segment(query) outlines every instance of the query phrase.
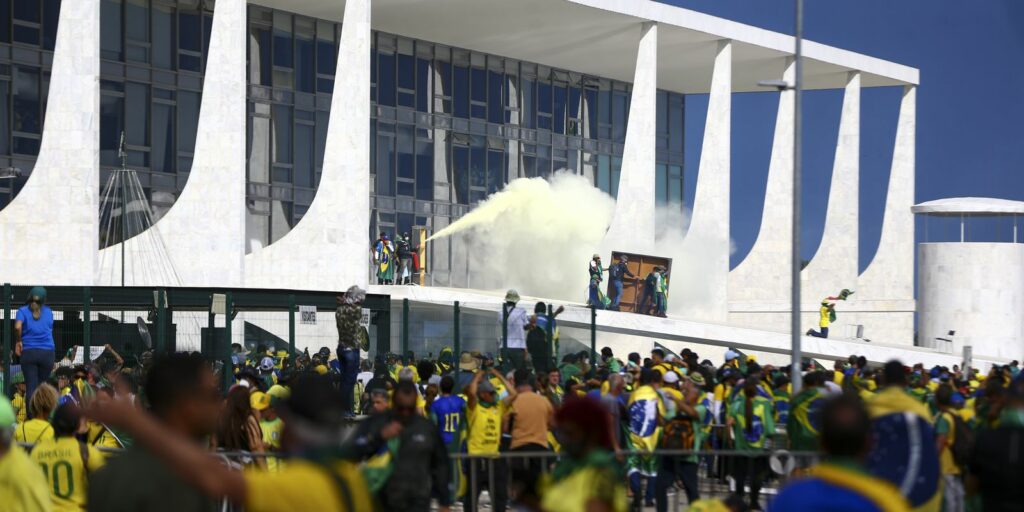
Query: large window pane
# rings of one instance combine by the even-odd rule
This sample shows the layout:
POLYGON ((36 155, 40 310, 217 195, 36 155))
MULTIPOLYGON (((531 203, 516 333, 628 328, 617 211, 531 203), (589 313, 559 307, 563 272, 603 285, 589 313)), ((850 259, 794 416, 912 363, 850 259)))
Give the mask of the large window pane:
POLYGON ((11 17, 10 19, 11 0, 0 0, 0 43, 6 43, 10 42, 10 25, 11 17))
POLYGON ((397 102, 398 106, 413 108, 415 107, 415 93, 416 79, 415 58, 411 55, 399 53, 397 56, 397 85, 399 89, 397 96, 397 102))
POLYGON ((535 90, 536 84, 535 80, 523 77, 522 81, 522 105, 521 109, 522 119, 522 126, 529 128, 535 128, 534 118, 535 98, 535 90))
POLYGON ((451 175, 454 186, 455 198, 454 202, 461 204, 468 204, 469 194, 469 148, 464 146, 452 146, 452 170, 451 175))
POLYGON ((201 18, 198 10, 182 8, 179 13, 179 48, 188 51, 201 52, 202 46, 202 35, 201 18))
POLYGON ((395 68, 395 58, 394 54, 384 51, 378 51, 378 102, 380 105, 395 106, 395 89, 396 85, 395 68))
POLYGON ((273 163, 292 163, 292 129, 293 123, 291 107, 284 105, 274 105, 273 110, 274 142, 273 163))
POLYGON ((296 124, 295 131, 294 184, 299 187, 304 187, 311 188, 313 185, 313 178, 314 126, 303 124, 296 124))
POLYGON ((157 4, 152 7, 152 20, 153 28, 151 53, 153 66, 162 69, 173 69, 174 57, 174 8, 157 4))
POLYGON ((502 86, 504 78, 501 72, 490 71, 488 74, 488 117, 488 121, 494 123, 503 123, 504 115, 504 100, 502 92, 502 86))
POLYGON ((8 107, 9 95, 9 82, 0 81, 0 120, 4 121, 0 123, 0 154, 8 154, 10 150, 9 144, 10 136, 9 111, 8 107))
POLYGON ((316 135, 315 158, 315 164, 316 168, 322 168, 324 160, 327 132, 329 125, 329 112, 319 110, 316 114, 316 135))
POLYGON ((292 31, 292 19, 291 15, 275 10, 273 32, 274 30, 273 52, 274 56, 273 63, 275 67, 293 68, 292 31))
POLYGON ((416 58, 416 109, 421 112, 427 112, 429 107, 430 92, 431 92, 429 85, 431 79, 430 60, 422 58, 416 58))
POLYGON ((103 0, 101 7, 101 51, 103 58, 118 61, 122 60, 122 4, 121 0, 103 0))
POLYGON ((504 153, 500 151, 488 151, 488 187, 487 189, 488 193, 493 193, 499 190, 504 184, 505 169, 504 168, 504 153))
POLYGON ((14 7, 13 12, 15 20, 24 21, 34 23, 40 23, 40 0, 16 0, 14 3, 14 7))
POLYGON ((151 160, 152 170, 160 172, 172 172, 176 169, 174 163, 175 159, 174 143, 173 139, 174 131, 175 107, 169 104, 155 103, 152 108, 152 141, 151 160))
POLYGON ((119 167, 120 163, 118 156, 120 137, 123 130, 123 98, 111 95, 103 94, 101 98, 100 113, 100 164, 119 167))
POLYGON ((416 141, 416 199, 428 201, 433 200, 434 164, 434 145, 432 141, 420 139, 416 141))
POLYGON ((256 46, 250 48, 249 66, 250 80, 251 83, 266 86, 270 86, 272 83, 271 79, 272 75, 271 36, 271 31, 266 28, 253 27, 250 31, 250 44, 256 46))
POLYGON ((296 52, 295 87, 297 91, 315 93, 315 75, 316 71, 314 61, 314 22, 310 19, 297 17, 295 23, 295 48, 296 52))
POLYGON ((200 105, 200 94, 192 91, 178 91, 178 137, 177 139, 179 152, 194 153, 200 105))
POLYGON ((411 179, 415 179, 414 142, 414 127, 410 125, 399 125, 397 128, 397 176, 400 178, 411 179))
POLYGON ((465 118, 469 118, 469 71, 467 67, 459 66, 454 66, 454 79, 453 112, 456 117, 465 118))
POLYGON ((395 163, 394 138, 391 134, 378 133, 377 144, 376 176, 377 190, 377 194, 387 196, 394 196, 395 193, 394 186, 395 179, 394 174, 395 163))
POLYGON ((40 92, 40 76, 38 70, 31 68, 17 67, 15 70, 13 87, 14 87, 13 107, 14 117, 13 123, 15 131, 30 133, 41 133, 40 92))
POLYGON ((484 137, 478 137, 474 136, 472 140, 470 164, 470 185, 475 188, 479 187, 483 188, 487 186, 486 156, 485 141, 484 137))
POLYGON ((615 91, 612 100, 613 104, 612 109, 613 120, 612 135, 613 140, 620 141, 624 141, 625 137, 627 120, 627 104, 628 98, 627 93, 620 91, 615 91))
POLYGON ((660 204, 666 203, 668 199, 667 188, 667 172, 665 164, 656 164, 655 193, 656 202, 660 204))
POLYGON ((669 124, 669 148, 671 152, 683 153, 684 129, 684 96, 677 94, 670 94, 670 101, 669 124))
POLYGON ((127 0, 125 11, 125 24, 126 36, 129 41, 141 42, 145 43, 149 41, 148 0, 127 0))
MULTIPOLYGON (((44 0, 43 19, 43 47, 47 50, 54 51, 59 21, 59 15, 61 0, 44 0)), ((0 2, 0 8, 2 8, 2 2, 0 2)), ((0 15, 0 19, 4 18, 0 15)))
POLYGON ((556 133, 565 133, 565 125, 564 127, 566 110, 566 90, 563 84, 555 87, 553 90, 553 126, 552 130, 556 133))
POLYGON ((337 59, 336 60, 334 25, 326 22, 318 22, 317 37, 317 72, 321 74, 330 75, 335 74, 336 65, 337 59))
POLYGON ((149 87, 143 84, 129 82, 125 84, 126 104, 126 143, 134 146, 148 146, 148 125, 149 87))

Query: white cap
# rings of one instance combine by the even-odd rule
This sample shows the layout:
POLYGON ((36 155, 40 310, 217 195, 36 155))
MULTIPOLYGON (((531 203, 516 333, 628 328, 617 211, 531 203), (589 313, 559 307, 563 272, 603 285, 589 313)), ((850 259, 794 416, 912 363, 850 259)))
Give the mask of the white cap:
POLYGON ((663 378, 663 382, 670 384, 677 383, 680 379, 679 375, 674 371, 669 371, 665 373, 663 378))
POLYGON ((739 355, 734 351, 730 349, 726 351, 725 356, 725 360, 728 361, 738 358, 739 355))

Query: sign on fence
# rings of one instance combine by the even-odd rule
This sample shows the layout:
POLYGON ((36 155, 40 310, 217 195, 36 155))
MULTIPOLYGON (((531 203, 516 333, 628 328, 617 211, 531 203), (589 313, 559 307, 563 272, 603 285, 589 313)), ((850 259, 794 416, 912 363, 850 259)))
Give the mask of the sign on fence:
POLYGON ((368 330, 369 328, 371 316, 371 309, 366 308, 362 308, 362 314, 360 320, 360 326, 368 330))
POLYGON ((315 306, 298 306, 299 311, 300 315, 300 324, 315 325, 317 324, 316 317, 317 312, 315 306))

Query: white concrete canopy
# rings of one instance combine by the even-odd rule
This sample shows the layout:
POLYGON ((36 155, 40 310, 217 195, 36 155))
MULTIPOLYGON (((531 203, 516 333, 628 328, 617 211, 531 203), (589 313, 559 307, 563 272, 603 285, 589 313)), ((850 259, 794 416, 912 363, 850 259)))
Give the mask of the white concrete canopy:
MULTIPOLYGON (((793 53, 794 39, 790 36, 694 11, 649 0, 375 0, 373 7, 373 29, 425 40, 629 82, 633 80, 636 25, 650 20, 658 24, 659 88, 684 93, 708 93, 713 66, 709 55, 715 41, 728 38, 734 42, 734 58, 737 65, 733 83, 736 92, 765 90, 756 86, 758 81, 777 76, 779 61, 793 53)), ((918 69, 810 41, 804 41, 804 85, 809 89, 844 88, 848 71, 862 70, 864 87, 918 84, 918 69)), ((341 0, 256 0, 257 4, 341 22, 341 0)))
POLYGON ((96 270, 98 241, 99 124, 100 26, 100 0, 75 0, 62 2, 61 7, 40 151, 30 177, 15 199, 0 212, 0 281, 18 284, 63 285, 92 285, 96 270))
POLYGON ((911 208, 914 214, 935 215, 950 215, 954 216, 965 215, 1007 215, 1024 214, 1024 201, 1018 201, 995 198, 971 197, 962 197, 958 198, 947 198, 919 203, 911 208))

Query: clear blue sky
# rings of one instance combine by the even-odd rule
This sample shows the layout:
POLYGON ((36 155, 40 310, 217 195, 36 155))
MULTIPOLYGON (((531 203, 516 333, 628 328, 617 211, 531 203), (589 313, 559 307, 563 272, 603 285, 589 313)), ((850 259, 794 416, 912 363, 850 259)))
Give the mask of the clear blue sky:
MULTIPOLYGON (((917 202, 955 196, 985 196, 1024 200, 1024 1, 1020 0, 865 0, 805 1, 805 38, 921 69, 917 110, 917 202)), ((731 227, 737 248, 732 260, 735 266, 748 252, 758 233, 778 94, 735 94, 733 112, 731 227)), ((866 267, 876 250, 882 221, 899 97, 898 88, 863 89, 862 98, 860 268, 866 267)), ((842 97, 840 91, 811 91, 805 97, 803 257, 812 257, 821 239, 842 97)), ((668 3, 776 31, 793 33, 793 0, 659 0, 668 3)), ((706 108, 706 96, 687 97, 687 202, 692 200, 706 108)), ((918 222, 918 240, 924 235, 918 222)))

